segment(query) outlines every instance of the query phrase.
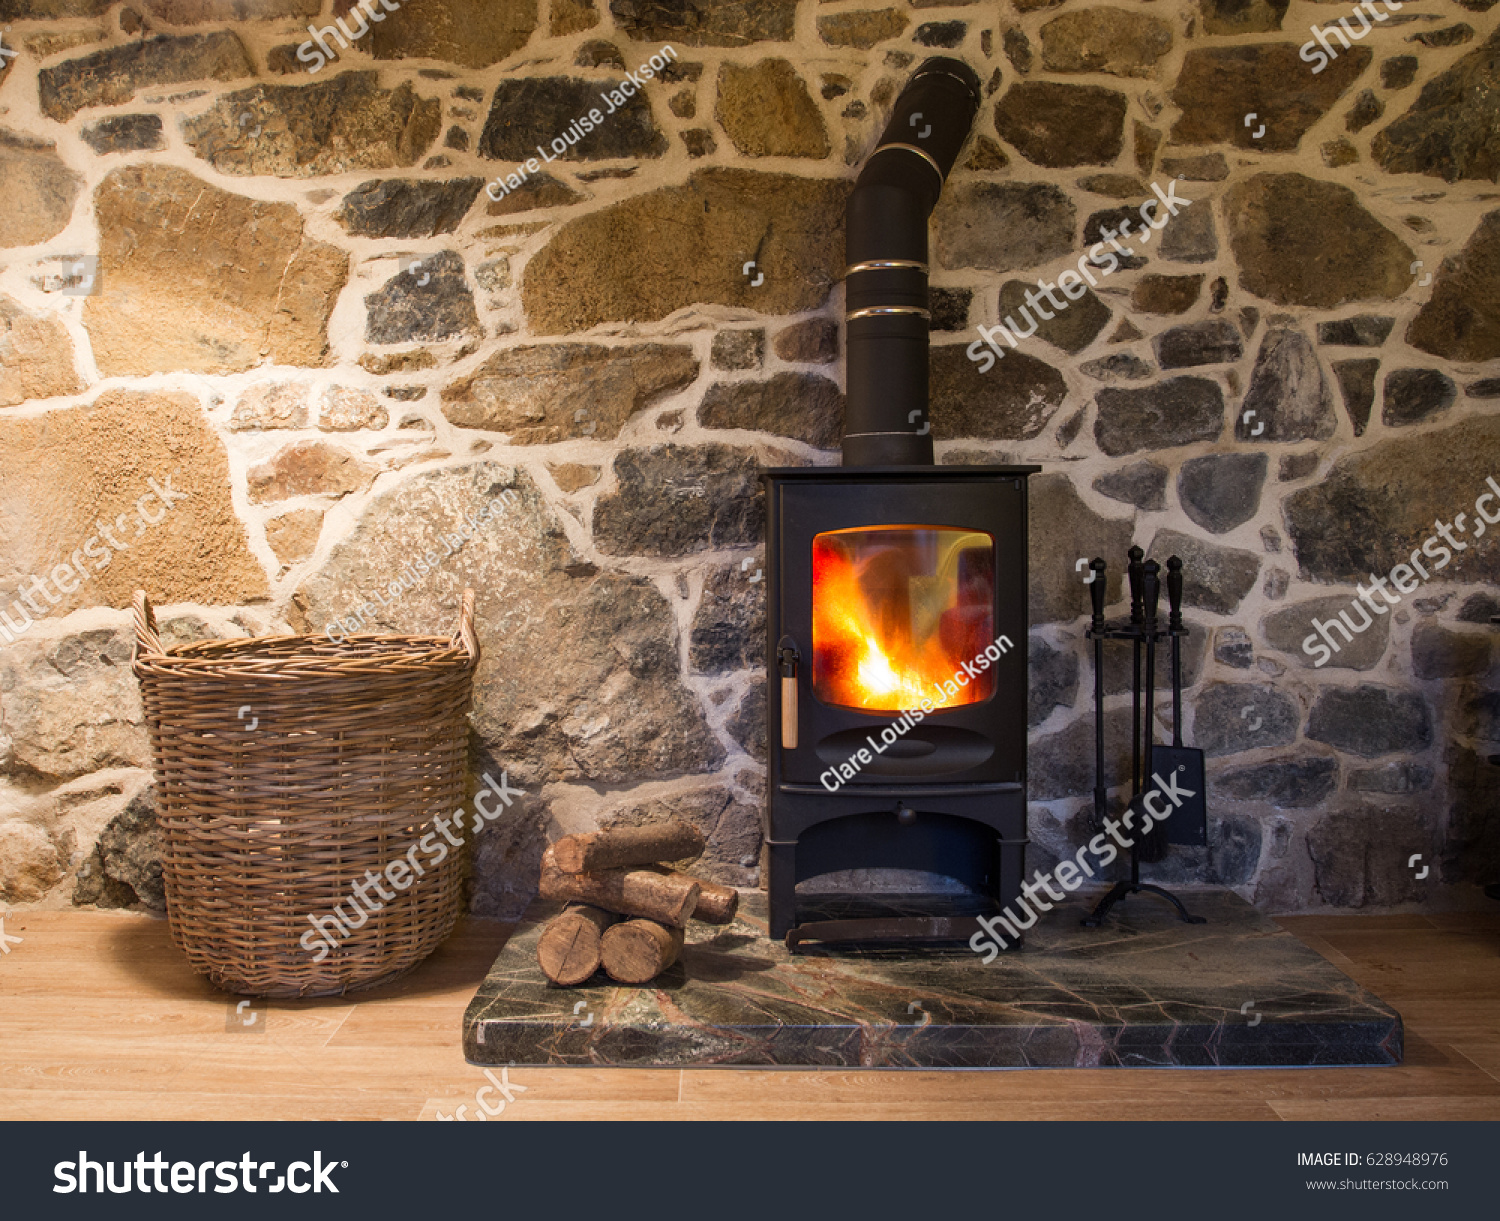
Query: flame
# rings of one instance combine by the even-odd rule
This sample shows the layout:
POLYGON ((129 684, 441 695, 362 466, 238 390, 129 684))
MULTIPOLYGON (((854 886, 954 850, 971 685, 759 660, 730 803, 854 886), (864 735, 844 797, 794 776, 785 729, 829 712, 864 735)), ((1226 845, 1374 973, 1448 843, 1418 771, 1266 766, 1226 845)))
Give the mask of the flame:
POLYGON ((877 711, 900 711, 919 707, 925 699, 938 709, 982 701, 993 692, 993 670, 983 671, 950 694, 942 688, 992 641, 993 549, 989 535, 948 528, 901 526, 839 531, 816 535, 813 545, 813 688, 818 697, 828 703, 877 711))

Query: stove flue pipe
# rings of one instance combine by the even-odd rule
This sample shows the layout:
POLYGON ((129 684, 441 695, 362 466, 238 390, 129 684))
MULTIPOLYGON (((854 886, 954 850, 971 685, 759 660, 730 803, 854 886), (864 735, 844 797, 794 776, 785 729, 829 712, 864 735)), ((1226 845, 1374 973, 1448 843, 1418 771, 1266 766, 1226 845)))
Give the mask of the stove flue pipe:
POLYGON ((846 226, 847 410, 842 462, 848 466, 933 465, 934 455, 929 416, 928 220, 948 174, 968 136, 982 99, 979 78, 967 64, 949 57, 933 57, 918 67, 896 102, 893 115, 877 147, 865 165, 848 200, 846 226))

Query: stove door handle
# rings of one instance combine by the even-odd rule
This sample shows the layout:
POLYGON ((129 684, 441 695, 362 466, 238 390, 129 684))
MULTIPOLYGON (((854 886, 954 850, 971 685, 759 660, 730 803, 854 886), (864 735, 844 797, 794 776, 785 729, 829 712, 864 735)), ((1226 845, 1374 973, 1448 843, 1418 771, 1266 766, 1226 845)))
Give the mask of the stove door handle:
POLYGON ((783 749, 796 749, 798 744, 798 707, 797 670, 800 657, 795 645, 788 637, 779 642, 777 653, 778 669, 781 679, 781 742, 783 749))

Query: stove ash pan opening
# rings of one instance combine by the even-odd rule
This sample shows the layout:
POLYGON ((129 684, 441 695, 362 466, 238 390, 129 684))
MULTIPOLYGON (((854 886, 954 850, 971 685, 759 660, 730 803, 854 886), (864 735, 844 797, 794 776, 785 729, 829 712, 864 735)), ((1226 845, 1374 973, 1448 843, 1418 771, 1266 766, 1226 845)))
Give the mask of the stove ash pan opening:
MULTIPOLYGON (((1027 478, 1036 466, 801 468, 764 471, 768 507, 767 614, 769 783, 765 814, 772 936, 780 939, 797 928, 797 884, 821 875, 860 869, 915 870, 948 878, 978 903, 974 914, 1000 909, 1019 895, 1026 837, 1027 659, 1027 478)), ((866 921, 863 935, 826 939, 956 940, 978 924, 948 915, 866 921)), ((832 925, 807 925, 793 936, 815 940, 833 932, 832 925)))

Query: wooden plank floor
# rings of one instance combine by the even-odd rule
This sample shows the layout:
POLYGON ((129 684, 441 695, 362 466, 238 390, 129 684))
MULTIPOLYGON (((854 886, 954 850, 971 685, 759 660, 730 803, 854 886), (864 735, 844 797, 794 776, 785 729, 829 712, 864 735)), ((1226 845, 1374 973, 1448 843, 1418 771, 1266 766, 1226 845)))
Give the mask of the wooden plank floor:
MULTIPOLYGON (((0 1119, 430 1119, 473 1101, 487 1079, 461 1057, 461 1013, 506 937, 509 926, 470 919, 424 967, 393 987, 331 1001, 273 1002, 250 1029, 238 1028, 235 1001, 190 972, 159 918, 92 912, 11 912, 3 918, 9 953, 0 956, 0 1119)), ((1075 1119, 1112 1115, 1157 1119, 1500 1119, 1500 912, 1485 914, 1285 917, 1281 924, 1401 1011, 1406 1023, 1407 1061, 1399 1068, 1326 1070, 1044 1070, 997 1072, 519 1069, 509 1077, 515 1096, 500 1119, 1075 1119)))

